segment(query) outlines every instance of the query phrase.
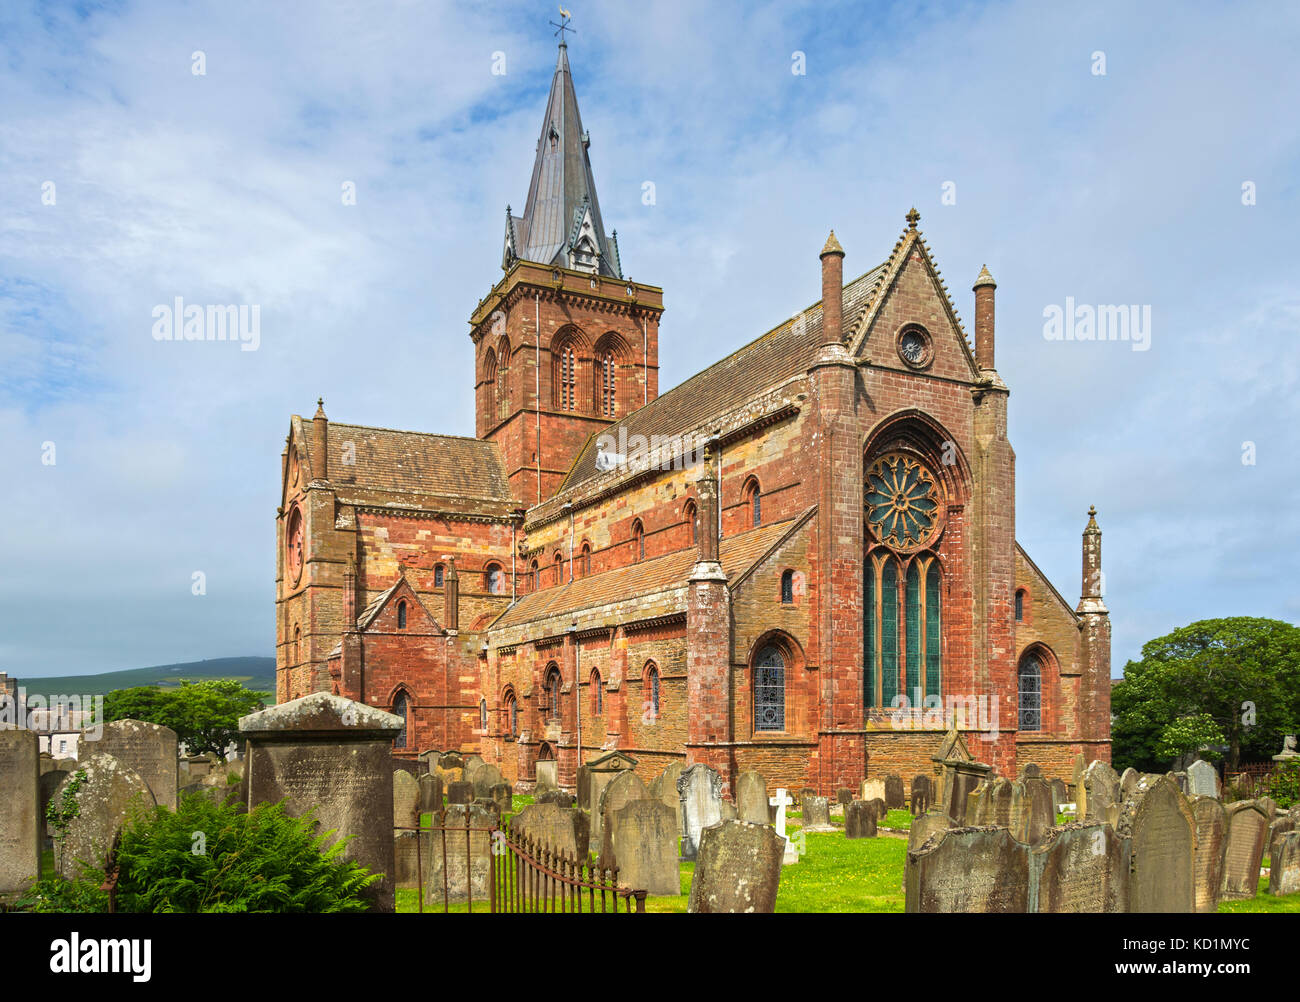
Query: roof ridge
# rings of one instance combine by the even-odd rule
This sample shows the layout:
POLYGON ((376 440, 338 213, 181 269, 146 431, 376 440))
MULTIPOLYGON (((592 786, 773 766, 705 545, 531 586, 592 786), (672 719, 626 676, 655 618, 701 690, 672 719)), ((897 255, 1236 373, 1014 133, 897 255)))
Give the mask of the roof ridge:
POLYGON ((451 439, 478 443, 489 446, 498 447, 497 443, 491 440, 469 436, 391 428, 379 426, 370 426, 331 421, 330 428, 354 428, 371 431, 379 431, 405 435, 417 435, 427 437, 451 439))

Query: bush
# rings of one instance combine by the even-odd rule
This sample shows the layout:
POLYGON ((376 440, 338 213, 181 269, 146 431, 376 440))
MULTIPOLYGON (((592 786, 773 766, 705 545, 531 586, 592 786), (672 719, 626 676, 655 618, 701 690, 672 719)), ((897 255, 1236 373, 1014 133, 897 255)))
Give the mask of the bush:
MULTIPOLYGON (((132 820, 123 830, 118 850, 117 910, 123 912, 153 913, 236 912, 361 912, 370 907, 362 892, 381 878, 357 863, 339 858, 345 842, 322 848, 332 832, 317 834, 314 817, 293 818, 284 813, 283 804, 261 805, 245 815, 233 804, 218 805, 202 795, 186 795, 175 813, 160 806, 132 820)), ((99 889, 105 878, 102 871, 86 873, 80 880, 51 879, 38 882, 16 905, 31 911, 62 912, 107 911, 107 893, 99 889)))
POLYGON ((1300 763, 1293 762, 1278 766, 1264 781, 1266 794, 1275 801, 1280 808, 1286 809, 1300 803, 1300 763))

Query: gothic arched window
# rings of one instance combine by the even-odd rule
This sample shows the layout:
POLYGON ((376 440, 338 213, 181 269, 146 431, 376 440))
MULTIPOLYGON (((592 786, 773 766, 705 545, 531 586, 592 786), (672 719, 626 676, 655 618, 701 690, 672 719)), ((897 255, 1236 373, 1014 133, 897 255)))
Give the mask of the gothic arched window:
POLYGON ((633 559, 636 563, 645 559, 645 551, 644 528, 642 522, 638 519, 633 522, 632 529, 633 555, 633 559))
POLYGON ((505 693, 503 701, 509 733, 512 738, 517 738, 519 733, 518 718, 518 703, 513 689, 508 688, 505 693))
POLYGON ((530 569, 530 590, 536 592, 539 587, 539 562, 535 559, 531 562, 530 569))
POLYGON ((406 602, 402 601, 398 603, 397 612, 397 623, 398 629, 405 629, 407 625, 407 607, 406 602))
POLYGON ((591 548, 589 543, 584 542, 581 548, 579 566, 579 576, 585 577, 591 574, 591 548))
POLYGON ((1042 657, 1031 650, 1022 657, 1019 669, 1019 700, 1018 729, 1022 731, 1040 731, 1042 723, 1042 701, 1041 697, 1042 675, 1042 657))
POLYGON ((683 508, 683 516, 688 526, 688 531, 689 545, 693 546, 698 544, 698 509, 694 500, 688 500, 683 508))
POLYGON ((486 569, 486 581, 487 589, 490 594, 502 594, 504 591, 504 575, 501 567, 496 564, 489 564, 486 569))
POLYGON ((786 569, 781 576, 781 602, 784 604, 793 604, 794 600, 794 570, 786 569))
POLYGON ((543 708, 549 720, 559 720, 561 715, 560 705, 561 677, 558 667, 553 663, 548 667, 545 679, 544 692, 547 705, 543 708))
POLYGON ((1016 590, 1014 602, 1014 617, 1016 622, 1022 622, 1024 618, 1024 609, 1025 593, 1024 589, 1016 590))
POLYGON ((601 676, 598 670, 592 672, 590 681, 591 695, 591 712, 593 716, 600 716, 603 712, 603 689, 601 676))
POLYGON ((785 658, 780 648, 773 644, 768 644, 759 653, 754 663, 753 678, 754 732, 779 732, 785 730, 785 658))
POLYGON ((869 556, 864 567, 864 704, 869 708, 891 708, 898 704, 894 701, 900 694, 911 708, 923 706, 926 698, 941 696, 942 614, 942 574, 937 559, 926 553, 913 558, 902 568, 898 557, 880 550, 869 556), (904 677, 898 678, 901 665, 904 677))
POLYGON ((393 743, 395 748, 405 748, 407 741, 408 717, 408 702, 405 690, 400 690, 394 698, 391 710, 393 714, 402 718, 402 728, 396 736, 393 743))
POLYGON ((650 721, 656 721, 660 711, 660 678, 657 666, 652 662, 648 662, 645 671, 645 680, 643 684, 643 695, 644 709, 648 712, 650 721))
POLYGON ((434 587, 439 588, 444 587, 445 581, 445 569, 443 564, 437 564, 434 569, 434 587))
POLYGON ((577 409, 577 369, 578 363, 576 351, 571 343, 563 347, 559 354, 557 373, 557 404, 560 410, 572 411, 577 409))
POLYGON ((612 350, 606 350, 598 360, 599 397, 601 412, 604 416, 611 417, 616 416, 617 398, 617 385, 616 356, 612 350))
POLYGON ((563 555, 558 551, 554 554, 553 561, 555 585, 559 585, 563 583, 563 555))
POLYGON ((480 703, 480 730, 486 733, 488 726, 488 712, 486 699, 481 698, 480 703))

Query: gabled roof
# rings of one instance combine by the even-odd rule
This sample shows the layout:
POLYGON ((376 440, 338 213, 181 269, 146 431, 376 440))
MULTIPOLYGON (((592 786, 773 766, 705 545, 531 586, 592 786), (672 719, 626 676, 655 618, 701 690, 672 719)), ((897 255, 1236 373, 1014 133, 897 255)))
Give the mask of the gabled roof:
POLYGON ((409 584, 404 575, 399 575, 395 583, 379 595, 370 603, 357 619, 356 626, 358 630, 364 631, 373 623, 383 609, 395 595, 405 585, 405 591, 409 592, 410 599, 421 608, 433 624, 441 630, 441 626, 415 590, 409 584))
MULTIPOLYGON (((629 435, 679 437, 706 426, 714 418, 807 370, 819 351, 822 322, 821 300, 595 435, 591 436, 575 461, 560 491, 574 487, 603 472, 596 467, 597 439, 604 434, 612 434, 617 440, 623 427, 629 435)), ((883 263, 844 286, 844 315, 846 319, 862 313, 885 271, 883 263)))
POLYGON ((536 153, 526 204, 522 217, 515 219, 507 212, 505 264, 508 269, 513 255, 523 260, 568 268, 576 266, 569 259, 569 251, 579 226, 584 202, 591 212, 594 237, 600 257, 599 273, 621 279, 617 252, 612 249, 604 229, 588 153, 590 140, 582 126, 565 44, 561 43, 536 153))

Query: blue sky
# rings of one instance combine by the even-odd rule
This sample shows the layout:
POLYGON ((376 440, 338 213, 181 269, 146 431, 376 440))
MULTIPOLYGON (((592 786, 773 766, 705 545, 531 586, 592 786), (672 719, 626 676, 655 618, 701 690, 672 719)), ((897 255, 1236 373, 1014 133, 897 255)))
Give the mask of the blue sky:
MULTIPOLYGON (((970 331, 973 279, 984 262, 998 281, 998 370, 1011 389, 1010 432, 1018 462, 1017 537, 1072 604, 1079 594, 1080 537, 1089 503, 1099 508, 1116 674, 1147 640, 1200 617, 1252 614, 1299 621, 1296 445, 1300 318, 1295 222, 1300 205, 1299 12, 1287 4, 826 3, 700 4, 668 3, 577 5, 570 55, 606 225, 617 229, 625 274, 665 287, 660 385, 670 387, 819 297, 818 250, 833 225, 855 276, 886 258, 912 204, 970 331), (1151 346, 1045 340, 1044 308, 1074 302, 1151 306, 1151 346), (805 53, 806 75, 791 73, 795 51, 805 53), (655 205, 642 204, 643 182, 655 183, 655 205)), ((274 527, 280 455, 290 413, 310 414, 319 395, 334 420, 472 435, 472 359, 466 317, 498 277, 505 204, 521 211, 555 54, 552 4, 24 3, 10 1, 0 9, 0 449, 6 517, 0 523, 0 671, 34 677, 273 651, 274 527), (260 348, 153 340, 151 310, 180 296, 187 302, 259 304, 260 348), (342 205, 343 182, 356 183, 357 205, 342 205), (206 595, 190 593, 195 570, 206 575, 206 595), (506 74, 492 74, 493 53, 505 53, 506 74)))

